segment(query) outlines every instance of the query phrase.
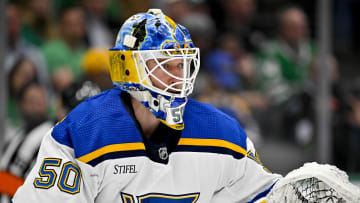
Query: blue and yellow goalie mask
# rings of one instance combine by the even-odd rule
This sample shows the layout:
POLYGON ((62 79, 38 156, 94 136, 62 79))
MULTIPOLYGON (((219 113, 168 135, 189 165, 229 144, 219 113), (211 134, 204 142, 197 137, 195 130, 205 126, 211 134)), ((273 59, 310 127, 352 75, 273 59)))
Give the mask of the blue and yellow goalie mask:
POLYGON ((109 50, 110 60, 110 70, 111 78, 116 87, 128 92, 135 98, 144 104, 161 122, 174 129, 181 130, 184 128, 183 119, 183 114, 185 106, 187 102, 187 96, 192 93, 196 76, 199 70, 200 62, 199 49, 195 47, 186 28, 176 23, 171 19, 165 15, 158 9, 151 9, 146 13, 142 13, 134 15, 125 21, 118 34, 116 41, 115 47, 109 50))

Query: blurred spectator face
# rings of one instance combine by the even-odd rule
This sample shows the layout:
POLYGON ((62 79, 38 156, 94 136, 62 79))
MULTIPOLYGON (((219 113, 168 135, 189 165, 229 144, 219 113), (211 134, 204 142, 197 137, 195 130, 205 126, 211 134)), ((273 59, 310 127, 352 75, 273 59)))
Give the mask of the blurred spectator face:
POLYGON ((37 84, 30 84, 29 86, 25 87, 25 88, 20 101, 20 107, 25 126, 25 131, 28 132, 43 122, 47 119, 47 113, 46 94, 45 89, 40 86, 37 84))
POLYGON ((13 92, 11 93, 15 95, 16 95, 24 85, 33 80, 36 78, 36 70, 35 66, 32 61, 28 60, 24 60, 16 67, 14 67, 15 69, 13 74, 10 79, 10 85, 13 92))
POLYGON ((235 36, 229 33, 226 33, 222 35, 219 40, 220 42, 220 46, 219 44, 220 49, 224 50, 226 52, 231 55, 235 57, 239 54, 241 54, 241 50, 240 43, 235 36))
POLYGON ((94 15, 99 16, 99 17, 104 15, 105 13, 106 6, 107 0, 84 0, 83 3, 83 4, 88 11, 89 11, 94 15))
POLYGON ((21 17, 20 12, 17 6, 13 5, 10 5, 7 9, 7 26, 9 41, 14 42, 18 37, 20 33, 21 23, 21 17))
POLYGON ((253 0, 227 0, 225 6, 226 11, 228 16, 235 18, 237 18, 237 20, 242 20, 246 21, 250 19, 252 17, 255 10, 255 5, 253 0))
POLYGON ((83 40, 85 33, 85 23, 83 10, 80 8, 72 8, 70 9, 65 11, 62 16, 61 23, 61 31, 65 40, 69 43, 73 45, 83 40))
POLYGON ((186 1, 180 0, 172 0, 174 1, 170 1, 170 3, 168 3, 167 10, 166 14, 167 12, 168 16, 170 17, 176 22, 181 21, 181 20, 189 11, 189 7, 186 1))
POLYGON ((52 83, 55 90, 55 91, 60 92, 62 91, 69 86, 70 86, 74 79, 73 73, 71 69, 67 67, 60 67, 56 69, 52 76, 52 83))
POLYGON ((34 84, 27 88, 24 93, 22 99, 21 103, 21 107, 22 111, 26 114, 43 115, 45 115, 47 111, 46 99, 45 95, 45 91, 41 86, 34 84))
POLYGON ((286 41, 292 46, 297 46, 299 42, 300 42, 306 38, 308 33, 308 28, 306 16, 302 10, 295 8, 292 8, 285 10, 283 14, 281 16, 281 37, 286 41))
POLYGON ((50 4, 49 0, 32 0, 30 3, 30 8, 34 14, 38 16, 47 17, 49 13, 50 9, 50 4))

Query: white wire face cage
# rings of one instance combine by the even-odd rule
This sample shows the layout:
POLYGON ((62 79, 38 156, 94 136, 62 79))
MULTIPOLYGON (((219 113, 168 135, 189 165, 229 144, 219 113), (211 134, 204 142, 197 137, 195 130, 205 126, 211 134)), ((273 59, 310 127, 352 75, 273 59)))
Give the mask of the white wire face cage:
POLYGON ((200 63, 200 52, 198 48, 181 48, 177 49, 148 50, 133 51, 133 58, 135 62, 140 85, 160 94, 172 97, 179 97, 181 98, 186 97, 192 93, 196 77, 199 71, 200 63), (179 64, 177 68, 176 75, 166 67, 172 60, 179 60, 175 62, 179 64), (153 58, 154 65, 150 67, 146 63, 153 58), (157 87, 154 83, 160 84, 163 87, 157 87), (162 72, 161 76, 159 76, 158 72, 162 72))

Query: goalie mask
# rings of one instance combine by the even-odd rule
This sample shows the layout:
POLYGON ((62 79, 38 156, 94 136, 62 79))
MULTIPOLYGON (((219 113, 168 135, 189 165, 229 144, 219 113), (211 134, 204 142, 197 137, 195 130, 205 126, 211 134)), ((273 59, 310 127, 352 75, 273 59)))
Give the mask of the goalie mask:
POLYGON ((115 86, 129 93, 143 104, 162 122, 173 129, 182 130, 184 126, 182 117, 187 100, 187 96, 192 93, 196 76, 199 70, 200 60, 199 49, 195 47, 186 28, 176 23, 171 19, 165 15, 158 9, 151 9, 146 13, 142 13, 134 15, 125 21, 118 34, 116 41, 115 47, 109 50, 110 60, 110 70, 111 78, 115 86))

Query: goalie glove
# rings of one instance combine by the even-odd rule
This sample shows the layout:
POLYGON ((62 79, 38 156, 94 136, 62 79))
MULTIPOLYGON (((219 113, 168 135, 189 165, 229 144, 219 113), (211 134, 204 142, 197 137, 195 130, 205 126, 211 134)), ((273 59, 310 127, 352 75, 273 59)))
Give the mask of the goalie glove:
POLYGON ((292 171, 286 176, 278 182, 267 196, 267 202, 270 203, 288 202, 295 203, 301 202, 322 203, 324 202, 329 203, 347 203, 360 202, 360 188, 350 183, 347 174, 336 167, 328 164, 323 165, 313 162, 304 164, 304 166, 298 169, 292 171))

